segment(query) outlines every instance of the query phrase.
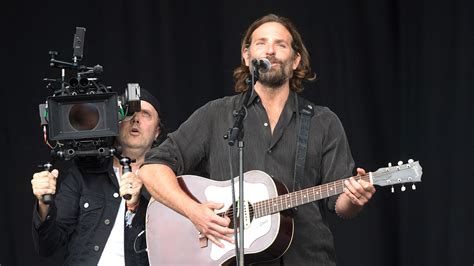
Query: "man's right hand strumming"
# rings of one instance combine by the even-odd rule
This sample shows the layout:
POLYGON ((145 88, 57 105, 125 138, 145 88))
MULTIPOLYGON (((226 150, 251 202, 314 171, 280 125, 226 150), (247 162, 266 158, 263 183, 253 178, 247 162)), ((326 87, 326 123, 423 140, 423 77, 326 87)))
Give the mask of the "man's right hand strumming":
POLYGON ((233 229, 229 228, 228 227, 230 223, 230 218, 226 216, 222 217, 216 214, 214 210, 219 210, 225 205, 222 203, 208 202, 203 204, 199 204, 195 207, 189 208, 186 214, 187 216, 195 226, 199 232, 210 240, 215 244, 222 248, 225 246, 221 241, 222 240, 226 241, 230 243, 234 243, 234 241, 231 237, 233 234, 233 229))

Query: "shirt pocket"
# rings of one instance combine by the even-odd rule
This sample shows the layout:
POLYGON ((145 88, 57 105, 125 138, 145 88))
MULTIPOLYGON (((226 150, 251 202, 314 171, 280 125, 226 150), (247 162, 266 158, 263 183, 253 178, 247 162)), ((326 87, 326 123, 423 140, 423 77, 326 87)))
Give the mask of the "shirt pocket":
POLYGON ((80 208, 79 229, 79 233, 86 234, 88 230, 91 230, 99 222, 103 212, 105 202, 104 198, 96 195, 88 194, 83 194, 80 199, 80 208))

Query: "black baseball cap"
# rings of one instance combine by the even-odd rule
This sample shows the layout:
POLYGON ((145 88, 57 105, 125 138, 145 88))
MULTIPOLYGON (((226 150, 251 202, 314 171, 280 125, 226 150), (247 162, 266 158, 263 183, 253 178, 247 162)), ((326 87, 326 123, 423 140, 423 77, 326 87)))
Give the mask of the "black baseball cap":
POLYGON ((151 104, 160 116, 160 104, 156 97, 155 97, 147 90, 143 88, 140 88, 140 100, 146 101, 147 102, 151 104))

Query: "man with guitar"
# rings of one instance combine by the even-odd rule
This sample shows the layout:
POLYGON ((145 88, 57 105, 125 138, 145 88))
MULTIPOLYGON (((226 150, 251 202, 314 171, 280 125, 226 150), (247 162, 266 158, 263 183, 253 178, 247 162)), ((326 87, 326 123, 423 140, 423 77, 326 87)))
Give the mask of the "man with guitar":
MULTIPOLYGON (((315 74, 311 71, 308 53, 297 30, 288 19, 271 14, 256 20, 248 29, 242 41, 242 63, 234 72, 235 90, 240 94, 212 101, 199 109, 158 147, 147 153, 144 166, 140 169, 139 174, 148 190, 155 199, 174 210, 191 221, 195 228, 195 238, 188 238, 190 242, 197 241, 197 237, 210 240, 213 251, 209 252, 211 258, 219 257, 214 251, 218 248, 224 248, 230 243, 234 243, 229 215, 215 214, 226 210, 222 201, 197 201, 179 182, 177 175, 194 173, 217 181, 230 180, 229 159, 236 163, 238 156, 236 150, 229 151, 227 141, 221 137, 234 122, 233 111, 245 104, 247 113, 244 123, 245 158, 244 162, 245 170, 261 170, 285 185, 290 192, 335 181, 352 175, 354 164, 343 128, 337 116, 326 107, 316 106, 297 94, 303 90, 302 81, 315 79, 315 74), (267 59, 271 64, 269 71, 260 75, 253 92, 248 89, 246 81, 250 76, 254 60, 267 59), (309 130, 306 143, 299 142, 303 122, 309 130), (301 153, 296 149, 301 143, 305 147, 303 167, 297 159, 301 153), (300 117, 309 117, 306 121, 300 117)), ((326 192, 328 197, 323 200, 303 205, 293 212, 294 230, 291 234, 291 245, 273 260, 264 263, 280 265, 334 265, 336 261, 332 234, 321 212, 332 211, 344 218, 354 217, 371 198, 376 190, 370 182, 351 178, 343 182, 343 194, 330 196, 329 186, 326 192)), ((179 257, 186 256, 187 252, 183 250, 174 250, 177 264, 179 257)), ((166 228, 166 230, 178 233, 181 228, 166 228)), ((233 163, 233 173, 238 173, 238 164, 233 163)), ((365 170, 357 168, 358 175, 365 175, 365 170)), ((163 247, 167 245, 165 239, 158 239, 163 247)), ((172 259, 162 264, 174 264, 172 259)))

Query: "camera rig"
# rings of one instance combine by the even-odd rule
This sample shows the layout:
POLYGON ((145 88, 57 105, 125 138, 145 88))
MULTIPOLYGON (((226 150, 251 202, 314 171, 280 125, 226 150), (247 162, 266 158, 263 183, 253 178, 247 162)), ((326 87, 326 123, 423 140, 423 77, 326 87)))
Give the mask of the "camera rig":
POLYGON ((46 88, 52 90, 53 94, 47 98, 46 102, 39 105, 39 110, 45 143, 50 147, 53 159, 62 159, 69 160, 76 157, 85 157, 89 156, 102 157, 107 157, 118 154, 113 142, 115 138, 119 133, 119 122, 125 118, 140 110, 140 86, 135 83, 129 83, 123 95, 121 97, 108 86, 101 83, 100 76, 103 71, 103 67, 99 65, 89 67, 79 64, 83 57, 83 46, 86 28, 76 27, 73 43, 73 61, 69 62, 57 60, 58 51, 50 51, 50 66, 61 70, 61 77, 56 79, 44 78, 47 83, 46 88))

